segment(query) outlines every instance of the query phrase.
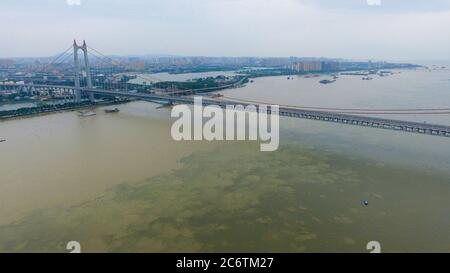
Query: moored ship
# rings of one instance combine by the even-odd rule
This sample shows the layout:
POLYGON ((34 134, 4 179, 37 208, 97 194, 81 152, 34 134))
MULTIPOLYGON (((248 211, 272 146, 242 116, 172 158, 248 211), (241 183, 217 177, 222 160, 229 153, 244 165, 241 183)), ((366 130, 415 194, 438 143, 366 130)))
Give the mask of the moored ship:
POLYGON ((337 80, 333 79, 329 80, 331 79, 324 79, 326 80, 321 80, 320 83, 323 84, 328 84, 333 83, 337 80))
POLYGON ((113 108, 115 109, 106 109, 104 110, 106 114, 107 113, 118 113, 120 110, 117 108, 113 108))
POLYGON ((96 113, 92 111, 80 111, 79 114, 80 117, 87 117, 96 115, 96 113))

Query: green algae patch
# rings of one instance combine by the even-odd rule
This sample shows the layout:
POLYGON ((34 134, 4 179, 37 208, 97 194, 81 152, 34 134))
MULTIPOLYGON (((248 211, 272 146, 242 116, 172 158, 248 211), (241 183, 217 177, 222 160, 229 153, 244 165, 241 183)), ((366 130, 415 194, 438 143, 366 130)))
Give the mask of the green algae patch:
MULTIPOLYGON (((169 173, 136 183, 126 183, 112 188, 98 198, 70 207, 60 206, 37 211, 14 223, 0 226, 0 252, 68 252, 65 248, 68 241, 79 241, 83 252, 227 252, 235 251, 250 252, 365 251, 367 241, 377 240, 392 250, 419 250, 426 238, 417 238, 413 232, 425 235, 428 227, 423 221, 432 210, 431 206, 423 206, 416 199, 423 190, 423 182, 429 181, 426 198, 437 206, 442 206, 446 201, 441 196, 450 196, 448 177, 385 166, 354 158, 348 158, 303 147, 299 145, 283 145, 278 151, 270 153, 260 153, 257 145, 235 144, 218 147, 212 151, 197 152, 182 160, 182 167, 169 173), (362 206, 361 200, 371 199, 369 207, 362 206), (403 199, 395 198, 400 193, 403 199)), ((443 238, 449 238, 448 220, 443 220, 432 228, 443 238)), ((443 248, 431 235, 425 246, 431 251, 443 248)), ((441 215, 448 213, 448 209, 440 207, 434 214, 441 215)))

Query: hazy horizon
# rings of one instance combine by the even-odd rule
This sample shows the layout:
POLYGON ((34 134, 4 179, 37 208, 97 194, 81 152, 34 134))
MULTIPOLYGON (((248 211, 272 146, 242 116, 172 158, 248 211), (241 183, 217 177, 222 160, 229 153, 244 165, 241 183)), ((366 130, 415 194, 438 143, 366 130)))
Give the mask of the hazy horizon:
POLYGON ((0 4, 0 21, 5 26, 0 31, 3 41, 0 45, 0 58, 18 58, 54 56, 69 47, 74 38, 81 42, 84 38, 90 45, 108 55, 126 56, 161 55, 229 57, 315 57, 340 58, 354 60, 419 61, 450 60, 450 36, 444 34, 450 26, 450 1, 440 0, 431 1, 407 0, 349 0, 343 1, 317 0, 193 0, 188 2, 179 0, 156 0, 152 1, 136 0, 3 0, 0 4))
MULTIPOLYGON (((145 54, 126 54, 122 55, 113 53, 108 55, 109 57, 118 58, 139 58, 143 59, 150 58, 286 58, 313 59, 313 58, 320 59, 326 59, 343 61, 358 62, 365 62, 369 61, 378 62, 387 62, 396 63, 394 62, 402 63, 406 63, 420 65, 429 65, 433 64, 438 65, 450 65, 450 58, 446 59, 417 59, 413 60, 405 59, 352 59, 336 57, 318 56, 222 56, 200 55, 188 55, 166 54, 151 53, 145 54)), ((47 59, 51 60, 59 55, 59 53, 48 56, 0 56, 0 59, 24 60, 29 59, 47 59)))

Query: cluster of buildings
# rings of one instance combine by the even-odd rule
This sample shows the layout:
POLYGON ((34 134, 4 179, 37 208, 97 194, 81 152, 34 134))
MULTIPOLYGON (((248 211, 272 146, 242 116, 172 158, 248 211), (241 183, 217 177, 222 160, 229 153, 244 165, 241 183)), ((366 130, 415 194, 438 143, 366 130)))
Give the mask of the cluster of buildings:
POLYGON ((10 59, 0 59, 0 69, 10 69, 15 67, 15 63, 14 60, 10 59))
POLYGON ((334 61, 298 61, 300 62, 295 62, 287 66, 288 69, 298 72, 329 72, 338 71, 341 69, 340 64, 340 62, 334 61))

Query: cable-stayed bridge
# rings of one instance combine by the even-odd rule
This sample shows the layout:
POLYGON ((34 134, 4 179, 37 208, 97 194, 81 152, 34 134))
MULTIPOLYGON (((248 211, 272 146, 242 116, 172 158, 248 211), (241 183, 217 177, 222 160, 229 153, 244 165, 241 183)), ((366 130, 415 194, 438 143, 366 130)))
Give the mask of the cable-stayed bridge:
MULTIPOLYGON (((189 90, 180 90, 173 84, 165 85, 165 92, 157 93, 153 91, 139 92, 135 90, 129 85, 128 80, 118 80, 117 76, 125 73, 118 68, 118 61, 106 56, 98 51, 87 46, 85 42, 80 47, 75 41, 73 46, 50 62, 47 69, 64 69, 70 76, 74 84, 39 84, 32 82, 1 84, 0 89, 13 88, 29 94, 52 93, 64 94, 70 97, 75 103, 80 103, 83 99, 95 101, 95 95, 137 99, 161 103, 180 104, 194 104, 194 98, 188 95, 203 93, 213 90, 208 88, 189 90), (62 66, 55 65, 59 59, 63 63, 73 56, 73 62, 62 66), (89 56, 94 52, 95 61, 91 62, 89 56), (81 62, 79 53, 80 49, 84 54, 81 62), (73 53, 67 53, 73 48, 73 53)), ((325 121, 343 124, 393 130, 437 136, 450 137, 450 126, 373 117, 362 116, 359 114, 450 114, 450 108, 446 109, 376 109, 350 109, 307 107, 280 105, 279 110, 279 116, 325 121)), ((259 102, 233 99, 229 98, 218 98, 204 97, 202 101, 203 105, 217 105, 223 108, 238 104, 244 107, 251 105, 256 106, 259 112, 259 102)), ((150 83, 153 88, 164 81, 154 77, 139 75, 135 75, 144 81, 144 85, 150 83)), ((241 81, 235 84, 230 84, 229 88, 238 85, 241 81)))

